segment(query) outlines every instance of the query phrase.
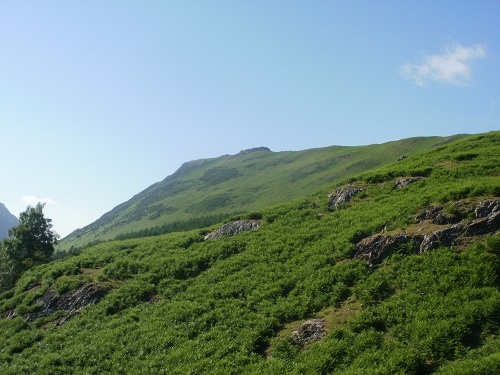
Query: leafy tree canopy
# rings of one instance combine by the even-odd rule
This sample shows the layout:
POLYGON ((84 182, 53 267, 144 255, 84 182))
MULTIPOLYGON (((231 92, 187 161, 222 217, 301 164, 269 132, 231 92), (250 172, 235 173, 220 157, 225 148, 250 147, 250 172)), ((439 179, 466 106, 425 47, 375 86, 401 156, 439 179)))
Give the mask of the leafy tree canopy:
POLYGON ((44 204, 39 203, 34 207, 28 206, 26 210, 20 214, 19 221, 19 225, 10 229, 8 233, 10 237, 4 241, 1 250, 2 265, 3 273, 7 272, 9 275, 8 279, 12 281, 18 278, 20 273, 34 266, 48 261, 54 252, 54 247, 59 237, 52 229, 52 220, 45 217, 43 212, 44 204))

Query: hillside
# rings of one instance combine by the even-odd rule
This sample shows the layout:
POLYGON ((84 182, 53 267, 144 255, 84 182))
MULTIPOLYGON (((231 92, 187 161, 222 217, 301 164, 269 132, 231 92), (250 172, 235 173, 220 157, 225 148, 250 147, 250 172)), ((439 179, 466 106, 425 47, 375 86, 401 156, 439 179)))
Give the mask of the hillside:
MULTIPOLYGON (((0 374, 90 374, 444 374, 500 374, 500 131, 465 137, 413 155, 401 161, 330 184, 298 198, 241 215, 237 222, 220 223, 207 228, 152 237, 102 243, 72 256, 40 266, 24 274, 14 290, 0 294, 0 374)), ((246 157, 265 157, 266 153, 246 157)))
POLYGON ((72 247, 79 247, 104 240, 132 238, 202 227, 216 223, 234 214, 249 212, 305 195, 357 174, 394 162, 403 155, 410 156, 420 151, 446 143, 461 136, 447 137, 420 137, 374 145, 351 147, 336 146, 292 152, 273 152, 263 147, 243 151, 236 155, 226 155, 211 159, 204 159, 184 163, 177 171, 160 182, 154 184, 104 215, 93 223, 72 233, 61 241, 58 249, 67 251, 72 247))
POLYGON ((12 214, 10 212, 5 206, 3 203, 0 203, 0 239, 7 238, 8 236, 8 230, 13 227, 17 225, 18 225, 18 219, 12 214))

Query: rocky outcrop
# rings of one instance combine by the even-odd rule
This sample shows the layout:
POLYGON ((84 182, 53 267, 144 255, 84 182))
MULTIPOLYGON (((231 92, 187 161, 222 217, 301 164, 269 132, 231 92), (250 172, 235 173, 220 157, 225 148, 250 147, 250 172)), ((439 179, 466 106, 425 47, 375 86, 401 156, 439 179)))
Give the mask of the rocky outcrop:
POLYGON ((232 236, 239 233, 247 231, 259 229, 261 225, 260 221, 254 220, 236 220, 238 221, 233 221, 225 224, 220 227, 216 230, 212 232, 207 234, 204 238, 204 240, 213 240, 225 236, 232 236))
MULTIPOLYGON (((74 291, 67 292, 60 296, 55 291, 50 289, 32 303, 41 307, 37 312, 21 316, 25 321, 32 322, 39 318, 50 316, 57 311, 64 310, 67 314, 62 318, 58 318, 57 324, 60 325, 67 321, 82 310, 86 306, 95 304, 109 292, 111 288, 105 288, 101 287, 95 283, 89 283, 74 291)), ((4 314, 3 318, 13 318, 18 316, 14 309, 4 314)))
POLYGON ((310 345, 314 342, 319 341, 327 334, 324 325, 325 320, 321 318, 317 318, 308 320, 301 324, 297 330, 292 331, 291 336, 290 336, 295 343, 303 348, 304 348, 310 345))
MULTIPOLYGON (((500 201, 495 200, 491 201, 483 201, 476 204, 470 211, 475 213, 476 219, 471 221, 463 221, 435 230, 422 234, 403 231, 394 235, 384 235, 383 233, 368 237, 362 240, 356 244, 356 252, 354 258, 366 261, 370 266, 374 266, 380 263, 398 249, 405 245, 412 249, 414 253, 420 254, 442 246, 454 246, 459 237, 470 237, 484 234, 493 233, 500 230, 500 201)), ((417 221, 429 220, 432 224, 439 224, 444 221, 446 225, 451 221, 457 220, 458 215, 447 216, 442 213, 442 207, 431 206, 426 210, 415 217, 417 221)))
POLYGON ((329 209, 334 210, 338 209, 342 204, 349 202, 352 197, 359 193, 363 191, 363 189, 350 184, 348 185, 337 189, 332 193, 328 195, 330 203, 329 209))
POLYGON ((457 214, 451 214, 443 212, 443 206, 429 206, 427 209, 416 215, 415 220, 418 223, 423 221, 428 220, 433 224, 442 225, 449 224, 453 224, 457 223, 461 221, 461 216, 457 214))
POLYGON ((263 146, 259 147, 256 147, 240 151, 237 155, 245 155, 250 153, 262 151, 267 152, 271 152, 271 151, 268 147, 264 147, 263 146))
POLYGON ((396 179, 394 187, 397 189, 400 189, 405 187, 416 182, 421 180, 423 178, 421 177, 403 177, 396 179))
POLYGON ((500 210, 500 201, 496 200, 487 200, 480 202, 474 206, 470 211, 474 213, 476 217, 477 218, 485 218, 492 214, 492 213, 499 212, 500 210))

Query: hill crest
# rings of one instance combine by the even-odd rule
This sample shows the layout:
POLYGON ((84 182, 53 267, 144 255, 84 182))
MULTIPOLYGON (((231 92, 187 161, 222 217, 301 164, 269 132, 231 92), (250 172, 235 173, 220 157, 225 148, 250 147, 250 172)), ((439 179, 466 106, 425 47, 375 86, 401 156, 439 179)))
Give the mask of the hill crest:
POLYGON ((445 144, 462 135, 447 137, 418 137, 364 146, 333 146, 296 151, 286 151, 274 152, 263 146, 243 150, 236 154, 195 160, 183 163, 178 170, 161 181, 153 184, 103 215, 98 220, 72 233, 60 241, 59 249, 68 250, 72 247, 80 247, 93 242, 145 236, 202 227, 216 223, 232 215, 258 210, 264 207, 299 197, 353 176, 397 161, 402 156, 410 156, 420 151, 445 144))

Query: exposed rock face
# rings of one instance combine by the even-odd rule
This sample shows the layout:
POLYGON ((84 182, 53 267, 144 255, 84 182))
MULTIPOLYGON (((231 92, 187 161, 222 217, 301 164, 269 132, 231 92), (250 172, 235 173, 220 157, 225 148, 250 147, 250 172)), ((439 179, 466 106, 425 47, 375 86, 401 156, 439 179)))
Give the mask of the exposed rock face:
POLYGON ((481 218, 475 220, 468 225, 467 229, 466 234, 471 235, 479 235, 489 233, 495 231, 500 230, 500 212, 499 210, 491 212, 488 216, 481 218))
POLYGON ((461 220, 461 216, 452 214, 448 214, 443 212, 443 206, 429 206, 427 209, 415 216, 415 222, 421 222, 425 220, 429 220, 433 224, 443 225, 448 224, 453 224, 457 223, 461 220))
POLYGON ((395 187, 396 189, 400 189, 405 187, 416 182, 421 180, 423 178, 421 177, 404 177, 396 179, 395 183, 395 187))
MULTIPOLYGON (((491 233, 500 230, 500 201, 496 200, 494 201, 484 201, 480 202, 473 207, 471 211, 474 212, 477 218, 472 221, 464 221, 424 234, 401 232, 394 235, 388 235, 378 234, 361 240, 356 246, 356 253, 354 258, 367 261, 370 266, 374 266, 380 263, 386 258, 392 254, 394 250, 403 245, 411 245, 415 252, 419 254, 443 246, 454 246, 458 237, 463 236, 468 237, 491 233)), ((441 213, 442 207, 434 207, 432 206, 415 217, 417 221, 428 220, 432 223, 441 224, 445 217, 444 224, 448 224, 452 221, 457 219, 457 216, 448 217, 441 213)))
POLYGON ((342 204, 349 202, 351 198, 363 190, 362 188, 356 187, 349 184, 349 185, 337 189, 332 193, 328 195, 329 201, 330 199, 330 204, 329 209, 334 210, 338 209, 342 204))
POLYGON ((293 331, 291 335, 292 340, 300 346, 304 347, 308 346, 314 342, 319 341, 326 335, 326 331, 324 327, 324 319, 316 318, 305 321, 300 325, 298 329, 293 331))
POLYGON ((455 224, 446 228, 434 231, 434 232, 420 236, 417 235, 412 237, 415 244, 418 245, 418 254, 437 248, 440 246, 453 246, 455 239, 465 232, 467 224, 462 222, 462 223, 455 224))
POLYGON ((406 235, 403 231, 393 236, 385 235, 380 234, 363 239, 356 246, 356 254, 353 258, 366 261, 370 267, 374 266, 382 262, 382 260, 389 256, 396 247, 409 243, 411 240, 411 236, 406 235))
POLYGON ((485 201, 479 202, 472 210, 475 214, 476 218, 484 218, 491 214, 492 213, 500 211, 500 204, 498 200, 492 200, 494 201, 487 200, 485 201))
POLYGON ((225 236, 232 236, 239 233, 252 230, 256 230, 260 228, 261 224, 259 221, 253 220, 240 220, 227 223, 218 228, 217 230, 207 234, 204 238, 206 240, 211 240, 219 238, 225 236))
MULTIPOLYGON (((83 309, 83 307, 96 303, 110 291, 110 288, 103 288, 94 283, 90 283, 76 290, 68 292, 60 296, 59 297, 55 291, 49 289, 43 296, 34 301, 34 304, 41 306, 41 310, 31 314, 26 315, 21 318, 28 322, 32 322, 39 318, 50 316, 55 312, 60 310, 64 310, 68 313, 63 318, 59 320, 57 324, 60 325, 67 321, 83 309)), ((13 318, 17 316, 15 310, 12 310, 4 314, 3 318, 13 318)))

